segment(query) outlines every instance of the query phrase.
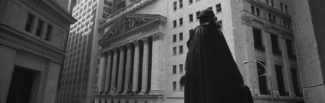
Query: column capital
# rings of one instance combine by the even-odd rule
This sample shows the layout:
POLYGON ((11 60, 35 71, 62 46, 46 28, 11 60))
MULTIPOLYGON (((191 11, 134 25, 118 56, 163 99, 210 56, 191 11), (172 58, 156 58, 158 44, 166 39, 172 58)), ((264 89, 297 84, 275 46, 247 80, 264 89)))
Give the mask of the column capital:
POLYGON ((131 48, 131 44, 133 43, 128 42, 130 43, 126 43, 125 45, 127 48, 131 48))
POLYGON ((140 39, 145 43, 148 42, 148 37, 144 37, 140 39))
POLYGON ((139 44, 139 40, 135 40, 131 42, 135 45, 138 45, 139 44))
POLYGON ((125 45, 122 45, 118 47, 120 50, 123 50, 124 46, 125 45))
POLYGON ((105 57, 106 56, 106 52, 101 52, 100 55, 101 57, 105 57))
POLYGON ((162 39, 164 33, 160 32, 158 32, 151 35, 151 36, 153 40, 157 40, 162 39))

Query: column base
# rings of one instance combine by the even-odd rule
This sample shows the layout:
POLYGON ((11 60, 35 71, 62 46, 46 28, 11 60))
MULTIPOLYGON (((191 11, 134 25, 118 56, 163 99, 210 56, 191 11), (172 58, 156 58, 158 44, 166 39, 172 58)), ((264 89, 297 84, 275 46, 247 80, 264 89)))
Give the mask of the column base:
POLYGON ((164 95, 164 91, 162 90, 150 90, 149 93, 151 95, 164 95))
POLYGON ((107 94, 116 94, 116 91, 112 90, 107 94))
POLYGON ((130 94, 139 94, 139 91, 135 90, 130 91, 133 92, 130 94))
POLYGON ((140 90, 142 91, 138 94, 148 94, 148 91, 146 90, 140 90))
POLYGON ((117 94, 122 94, 124 92, 121 90, 119 90, 118 89, 117 94))
POLYGON ((131 91, 127 90, 123 90, 125 91, 120 94, 130 94, 131 91))

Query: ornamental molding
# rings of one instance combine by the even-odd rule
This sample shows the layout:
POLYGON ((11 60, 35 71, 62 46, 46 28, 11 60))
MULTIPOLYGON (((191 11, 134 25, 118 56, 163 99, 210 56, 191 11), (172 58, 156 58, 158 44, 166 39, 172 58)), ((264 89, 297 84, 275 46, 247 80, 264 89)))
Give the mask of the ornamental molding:
POLYGON ((156 31, 156 32, 146 35, 135 38, 131 40, 124 41, 114 42, 115 43, 109 42, 111 43, 105 43, 108 45, 102 45, 102 48, 105 48, 101 50, 106 52, 107 52, 107 51, 116 49, 120 47, 127 47, 127 45, 134 44, 136 46, 138 46, 140 41, 146 42, 144 41, 146 41, 150 38, 152 38, 152 41, 154 41, 162 39, 164 35, 165 34, 160 31, 156 31))
POLYGON ((155 1, 158 1, 156 0, 138 0, 133 3, 134 4, 129 5, 126 7, 114 13, 107 17, 107 19, 101 22, 100 23, 101 26, 100 26, 99 30, 101 30, 105 28, 109 25, 113 23, 119 18, 124 15, 128 13, 131 13, 142 8, 143 7, 144 7, 155 1))
POLYGON ((141 33, 144 29, 148 29, 144 31, 153 30, 149 28, 152 28, 155 30, 158 28, 158 30, 160 25, 164 25, 166 21, 166 17, 160 16, 162 15, 143 14, 128 14, 130 15, 125 15, 125 16, 116 21, 116 23, 112 25, 110 29, 104 33, 104 34, 100 39, 98 43, 101 44, 106 43, 104 42, 110 41, 119 37, 124 36, 127 34, 137 34, 141 35, 148 34, 148 33, 139 34, 140 31, 141 33), (154 28, 152 27, 156 27, 154 28))
POLYGON ((242 23, 244 24, 251 25, 253 21, 253 18, 248 15, 244 14, 243 13, 241 19, 242 17, 242 23))
POLYGON ((272 24, 268 23, 264 23, 263 27, 266 32, 271 32, 271 30, 272 24))

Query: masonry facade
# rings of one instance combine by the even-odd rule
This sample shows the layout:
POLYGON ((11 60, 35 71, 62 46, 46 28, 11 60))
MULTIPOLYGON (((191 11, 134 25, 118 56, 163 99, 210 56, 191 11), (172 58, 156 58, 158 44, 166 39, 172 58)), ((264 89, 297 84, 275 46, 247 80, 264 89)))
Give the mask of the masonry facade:
POLYGON ((185 45, 190 33, 199 23, 198 19, 196 18, 200 11, 209 8, 213 10, 218 18, 216 22, 222 26, 222 30, 234 58, 244 78, 244 83, 250 87, 255 102, 260 103, 266 103, 272 101, 280 103, 293 102, 303 102, 300 73, 296 56, 296 51, 291 21, 289 0, 241 0, 237 1, 231 0, 174 0, 170 1, 156 0, 138 0, 133 4, 113 14, 103 21, 99 30, 101 51, 101 58, 99 63, 98 80, 97 84, 98 88, 95 95, 95 103, 103 103, 107 102, 118 103, 183 103, 184 93, 183 91, 185 87, 180 86, 179 82, 179 78, 185 74, 185 64, 187 50, 185 45), (143 33, 150 31, 154 32, 156 29, 150 29, 155 26, 142 27, 144 26, 137 26, 138 30, 134 31, 126 25, 133 24, 131 18, 145 18, 149 16, 152 19, 157 18, 153 15, 159 15, 166 18, 166 22, 160 26, 157 30, 161 32, 157 39, 149 33, 143 33), (143 37, 140 35, 148 35, 149 39, 148 52, 149 62, 146 61, 146 41, 141 39, 130 39, 132 38, 143 37), (153 81, 161 85, 161 93, 155 94, 153 81), (156 79, 155 69, 159 71, 160 76, 165 78, 156 79), (136 47, 139 40, 140 42, 139 54, 138 56, 136 47), (162 55, 155 58, 157 52, 162 55), (159 45, 155 46, 156 41, 160 41, 159 45), (156 51, 156 48, 163 48, 156 51), (131 73, 131 77, 126 75, 131 73))
POLYGON ((68 26, 75 21, 67 11, 54 1, 50 0, 2 0, 0 3, 0 10, 2 14, 0 18, 0 73, 1 77, 0 82, 1 82, 0 91, 0 103, 16 103, 20 102, 39 103, 54 103, 58 86, 57 84, 59 76, 59 73, 63 65, 65 50, 65 45, 67 38, 68 31, 68 26))

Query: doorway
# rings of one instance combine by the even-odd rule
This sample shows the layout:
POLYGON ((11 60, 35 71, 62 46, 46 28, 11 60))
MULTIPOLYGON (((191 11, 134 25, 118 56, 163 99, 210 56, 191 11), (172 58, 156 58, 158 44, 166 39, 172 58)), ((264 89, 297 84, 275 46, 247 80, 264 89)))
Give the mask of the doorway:
POLYGON ((31 92, 34 80, 35 80, 35 76, 37 72, 29 69, 17 66, 15 66, 11 81, 10 87, 7 98, 7 103, 29 103, 31 95, 31 92))

